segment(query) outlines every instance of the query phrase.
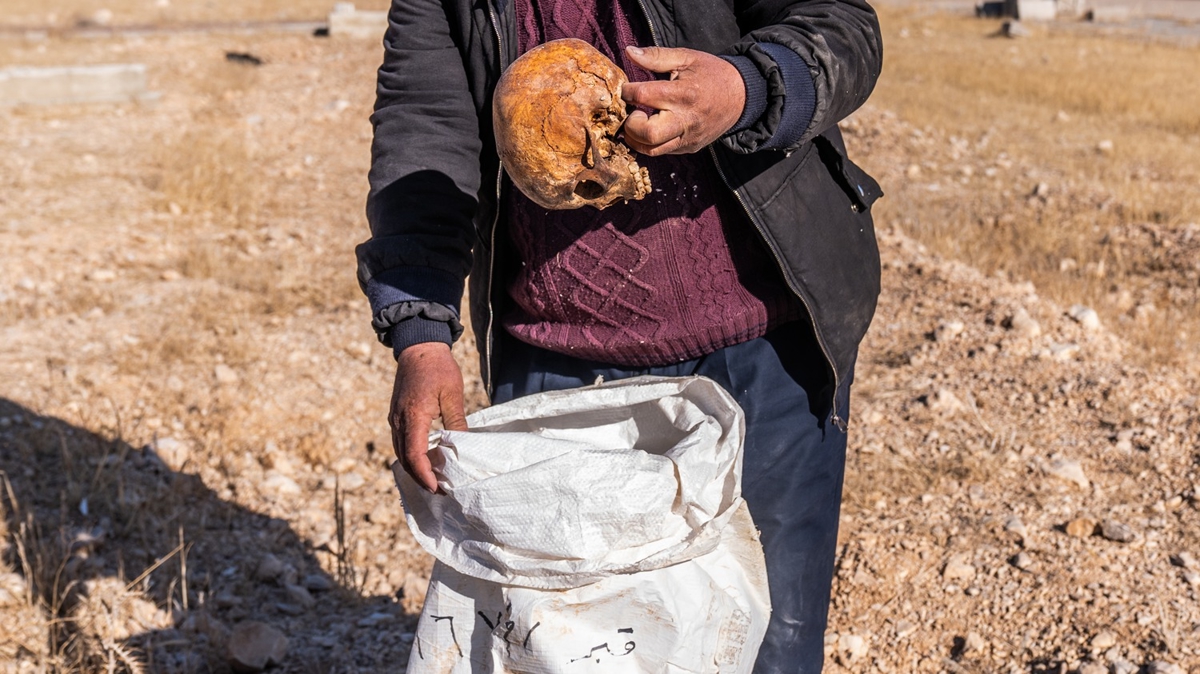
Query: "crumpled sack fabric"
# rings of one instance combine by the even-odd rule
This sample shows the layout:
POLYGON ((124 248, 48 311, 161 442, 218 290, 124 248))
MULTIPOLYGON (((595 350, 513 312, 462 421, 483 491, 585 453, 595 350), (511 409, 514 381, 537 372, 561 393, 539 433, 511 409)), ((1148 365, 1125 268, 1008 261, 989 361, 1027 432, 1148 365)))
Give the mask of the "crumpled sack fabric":
POLYGON ((574 390, 546 392, 489 408, 468 417, 469 431, 443 431, 431 435, 431 457, 443 494, 426 493, 397 464, 394 468, 411 530, 419 544, 437 559, 408 664, 409 674, 505 672, 548 674, 575 672, 750 673, 769 619, 770 605, 762 547, 740 491, 743 412, 719 385, 702 377, 643 377, 574 390))

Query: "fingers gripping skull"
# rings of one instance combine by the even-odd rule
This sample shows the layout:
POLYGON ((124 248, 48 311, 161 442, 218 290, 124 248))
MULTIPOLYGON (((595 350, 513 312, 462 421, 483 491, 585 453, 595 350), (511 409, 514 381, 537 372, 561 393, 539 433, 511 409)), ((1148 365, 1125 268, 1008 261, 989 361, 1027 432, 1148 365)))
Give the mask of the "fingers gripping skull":
POLYGON ((626 109, 620 93, 627 76, 612 62, 586 42, 575 39, 562 39, 541 44, 520 57, 505 72, 496 87, 493 104, 493 120, 499 155, 514 184, 528 197, 546 209, 572 209, 588 205, 601 209, 618 202, 641 199, 651 190, 648 170, 637 165, 633 152, 615 137, 627 117, 626 109))

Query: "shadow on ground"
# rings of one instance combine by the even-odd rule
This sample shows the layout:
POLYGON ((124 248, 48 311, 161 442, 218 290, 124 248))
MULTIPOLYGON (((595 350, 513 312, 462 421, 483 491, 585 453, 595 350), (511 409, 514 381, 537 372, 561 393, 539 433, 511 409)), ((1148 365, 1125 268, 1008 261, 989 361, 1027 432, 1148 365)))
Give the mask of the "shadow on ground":
POLYGON ((323 570, 316 555, 337 555, 327 548, 315 550, 285 522, 223 500, 197 476, 170 470, 153 450, 106 438, 0 397, 0 504, 5 519, 0 525, 2 561, 24 596, 0 601, 0 642, 9 642, 13 652, 0 655, 37 666, 33 671, 137 671, 139 661, 150 672, 228 672, 226 651, 230 630, 244 620, 264 621, 287 635, 291 646, 279 672, 347 672, 391 670, 403 667, 408 651, 404 633, 412 631, 417 617, 406 615, 394 597, 363 595, 323 570), (19 616, 40 618, 39 626, 19 616))

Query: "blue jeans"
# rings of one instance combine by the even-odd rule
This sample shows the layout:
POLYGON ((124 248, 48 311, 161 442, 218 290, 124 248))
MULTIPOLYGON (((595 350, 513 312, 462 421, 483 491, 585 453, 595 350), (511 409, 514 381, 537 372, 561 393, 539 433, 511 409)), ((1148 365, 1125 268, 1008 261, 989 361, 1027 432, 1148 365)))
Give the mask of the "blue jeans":
POLYGON ((745 412, 746 430, 742 491, 761 537, 766 560, 773 613, 755 667, 754 674, 808 674, 822 671, 823 643, 834 563, 847 436, 831 422, 830 397, 832 384, 820 351, 808 328, 799 322, 783 325, 763 337, 720 350, 697 359, 664 367, 626 368, 571 357, 524 344, 501 331, 497 338, 494 403, 501 403, 530 394, 593 384, 599 375, 608 381, 643 375, 674 376, 702 375, 716 381, 732 394, 745 412))

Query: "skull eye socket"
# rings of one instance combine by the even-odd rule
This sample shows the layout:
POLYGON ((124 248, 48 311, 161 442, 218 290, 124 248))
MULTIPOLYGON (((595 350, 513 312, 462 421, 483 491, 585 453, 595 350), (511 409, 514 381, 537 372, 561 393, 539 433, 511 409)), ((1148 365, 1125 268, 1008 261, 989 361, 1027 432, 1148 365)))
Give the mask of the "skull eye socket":
POLYGON ((605 192, 605 188, 598 183, 592 180, 581 180, 576 185, 573 190, 575 194, 584 199, 590 200, 600 198, 605 192))

